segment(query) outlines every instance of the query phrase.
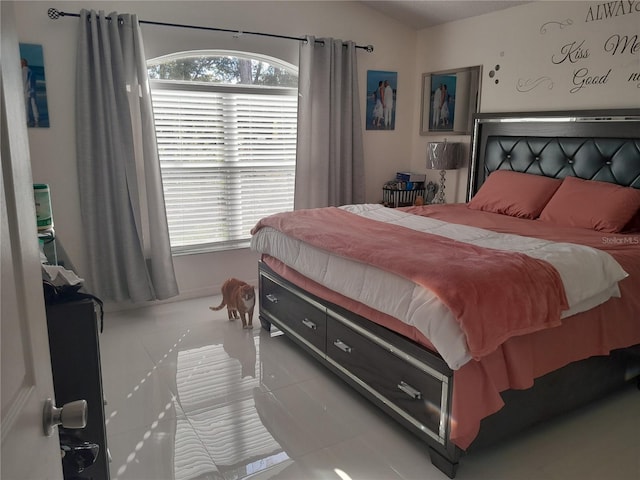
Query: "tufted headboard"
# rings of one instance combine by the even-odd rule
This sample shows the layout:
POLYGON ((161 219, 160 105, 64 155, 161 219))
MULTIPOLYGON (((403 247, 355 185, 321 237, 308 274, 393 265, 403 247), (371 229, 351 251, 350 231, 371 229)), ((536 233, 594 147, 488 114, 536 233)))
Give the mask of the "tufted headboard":
POLYGON ((467 199, 470 200, 484 182, 488 175, 495 170, 504 169, 558 178, 573 176, 586 179, 610 182, 640 189, 640 109, 626 110, 489 114, 476 114, 474 122, 467 199))

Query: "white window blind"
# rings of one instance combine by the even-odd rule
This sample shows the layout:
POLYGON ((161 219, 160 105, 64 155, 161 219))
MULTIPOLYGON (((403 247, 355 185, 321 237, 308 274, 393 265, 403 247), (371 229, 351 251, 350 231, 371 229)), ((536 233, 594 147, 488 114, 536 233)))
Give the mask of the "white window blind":
POLYGON ((297 118, 297 91, 290 88, 207 86, 152 81, 153 104, 171 245, 174 253, 191 253, 246 245, 250 237, 250 230, 262 216, 293 209, 297 118))

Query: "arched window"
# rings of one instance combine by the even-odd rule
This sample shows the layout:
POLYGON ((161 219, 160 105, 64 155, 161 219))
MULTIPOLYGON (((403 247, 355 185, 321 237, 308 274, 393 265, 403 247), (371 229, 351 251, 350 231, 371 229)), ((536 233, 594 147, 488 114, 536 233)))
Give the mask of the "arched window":
POLYGON ((151 59, 148 65, 171 244, 174 254, 201 252, 246 246, 250 237, 250 230, 261 217, 293 208, 297 119, 297 68, 274 58, 242 52, 220 51, 189 51, 151 59))

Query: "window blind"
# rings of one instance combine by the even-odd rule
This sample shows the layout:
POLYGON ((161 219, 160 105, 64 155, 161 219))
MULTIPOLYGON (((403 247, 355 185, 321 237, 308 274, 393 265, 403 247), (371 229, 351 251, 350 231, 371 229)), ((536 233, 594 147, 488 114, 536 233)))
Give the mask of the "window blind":
POLYGON ((259 87, 246 88, 220 87, 194 89, 192 85, 183 89, 175 84, 169 88, 152 87, 153 105, 171 245, 174 253, 188 253, 246 245, 250 237, 250 230, 262 216, 293 209, 297 120, 297 93, 295 89, 259 87))

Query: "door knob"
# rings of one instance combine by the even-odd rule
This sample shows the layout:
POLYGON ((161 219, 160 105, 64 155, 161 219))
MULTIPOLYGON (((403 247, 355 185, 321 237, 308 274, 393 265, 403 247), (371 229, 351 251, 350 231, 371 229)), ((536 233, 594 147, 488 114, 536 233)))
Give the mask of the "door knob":
POLYGON ((60 425, 65 428, 76 429, 81 429, 86 427, 88 406, 86 400, 79 400, 67 403, 60 408, 56 407, 51 398, 48 398, 45 402, 43 413, 43 424, 44 434, 47 436, 52 436, 54 427, 60 425))

